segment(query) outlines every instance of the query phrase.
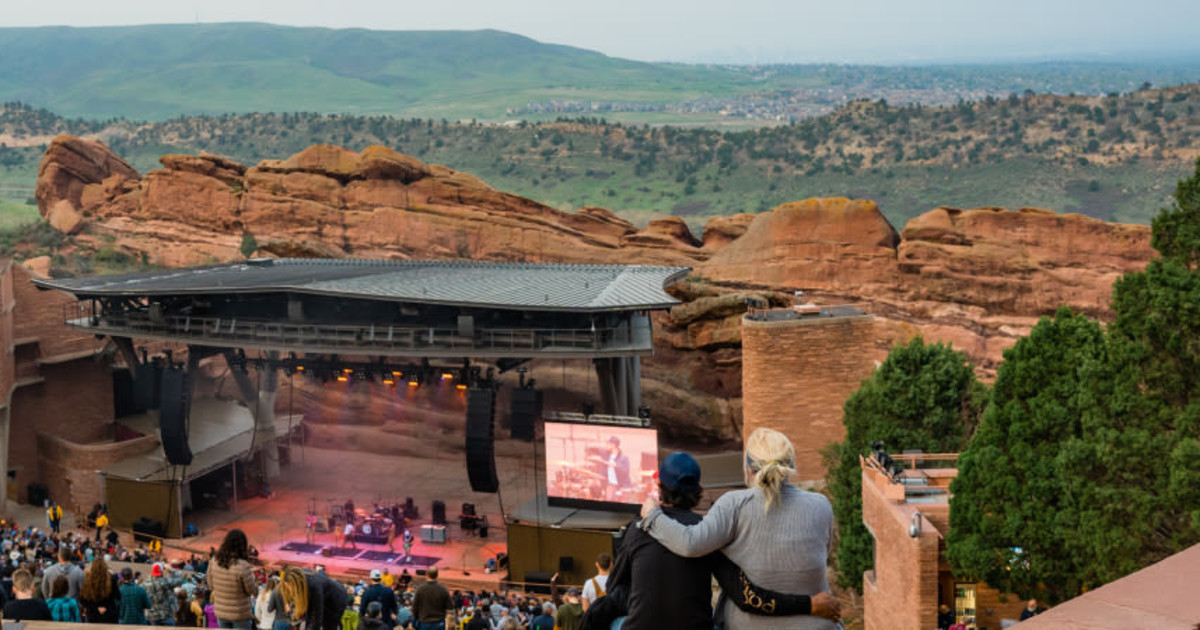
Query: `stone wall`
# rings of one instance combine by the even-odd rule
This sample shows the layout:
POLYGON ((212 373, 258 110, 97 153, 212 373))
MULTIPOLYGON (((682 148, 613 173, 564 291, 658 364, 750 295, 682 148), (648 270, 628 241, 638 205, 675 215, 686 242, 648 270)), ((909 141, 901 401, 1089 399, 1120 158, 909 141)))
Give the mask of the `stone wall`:
POLYGON ((99 471, 119 461, 156 449, 159 441, 153 434, 130 440, 89 444, 77 444, 48 433, 37 433, 37 450, 42 478, 49 489, 51 497, 56 499, 67 511, 79 506, 85 513, 93 504, 105 502, 99 471))
POLYGON ((873 318, 868 315, 837 317, 822 316, 781 321, 757 321, 747 317, 742 319, 742 344, 743 439, 759 426, 780 430, 791 439, 796 451, 797 481, 803 482, 823 480, 825 473, 820 450, 830 443, 844 438, 842 407, 846 399, 874 369, 873 350, 873 318))

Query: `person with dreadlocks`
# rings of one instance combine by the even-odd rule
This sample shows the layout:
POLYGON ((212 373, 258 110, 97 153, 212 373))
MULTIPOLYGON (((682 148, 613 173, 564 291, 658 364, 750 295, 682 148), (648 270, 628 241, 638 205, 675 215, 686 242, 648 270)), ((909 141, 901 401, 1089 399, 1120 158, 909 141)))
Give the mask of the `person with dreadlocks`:
POLYGON ((321 572, 308 572, 287 566, 280 574, 280 591, 293 619, 304 619, 306 630, 338 630, 347 604, 347 596, 344 587, 321 572))

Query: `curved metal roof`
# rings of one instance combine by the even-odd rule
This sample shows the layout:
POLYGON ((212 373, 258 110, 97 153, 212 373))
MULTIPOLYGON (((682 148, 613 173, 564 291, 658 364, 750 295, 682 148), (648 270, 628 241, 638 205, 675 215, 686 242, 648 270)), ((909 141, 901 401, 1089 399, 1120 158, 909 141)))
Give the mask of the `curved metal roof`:
POLYGON ((37 286, 69 292, 81 298, 290 292, 362 299, 504 309, 589 312, 664 309, 680 303, 663 291, 665 287, 684 278, 690 268, 631 265, 591 265, 475 262, 318 259, 257 259, 248 261, 135 274, 69 279, 35 279, 37 286))

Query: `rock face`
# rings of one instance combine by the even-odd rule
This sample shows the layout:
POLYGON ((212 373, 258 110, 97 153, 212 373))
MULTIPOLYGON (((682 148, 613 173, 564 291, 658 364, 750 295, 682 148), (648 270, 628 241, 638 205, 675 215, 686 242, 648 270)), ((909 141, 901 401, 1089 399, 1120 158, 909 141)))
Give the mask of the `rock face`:
MULTIPOLYGON (((698 240, 680 218, 659 219, 640 229, 603 208, 587 207, 570 214, 493 188, 476 177, 376 146, 357 152, 321 144, 282 160, 266 160, 249 168, 217 155, 166 155, 162 167, 142 177, 102 144, 62 135, 51 144, 40 166, 37 195, 42 214, 63 232, 81 232, 76 240, 103 242, 158 265, 176 266, 237 259, 244 232, 255 236, 259 255, 292 256, 463 259, 545 262, 662 264, 694 267, 691 278, 668 289, 686 304, 655 316, 655 355, 643 365, 644 399, 654 410, 657 424, 668 434, 717 441, 739 438, 741 421, 741 320, 747 298, 789 305, 794 289, 821 304, 855 303, 875 316, 874 358, 883 359, 890 347, 918 334, 965 350, 985 378, 994 372, 1004 350, 1060 304, 1106 319, 1112 281, 1150 260, 1149 229, 1039 210, 937 208, 914 219, 898 233, 871 201, 836 198, 792 202, 758 215, 744 214, 710 219, 698 240)), ((580 372, 573 384, 561 384, 551 400, 566 401, 587 388, 589 370, 574 366, 561 373, 580 372)))

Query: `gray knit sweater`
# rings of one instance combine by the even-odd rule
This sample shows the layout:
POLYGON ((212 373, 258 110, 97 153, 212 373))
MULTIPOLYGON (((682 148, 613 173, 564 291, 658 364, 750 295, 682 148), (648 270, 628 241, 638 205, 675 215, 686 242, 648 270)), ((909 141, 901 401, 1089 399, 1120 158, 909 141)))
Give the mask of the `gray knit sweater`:
MULTIPOLYGON (((783 488, 781 503, 764 512, 765 498, 760 488, 754 488, 727 493, 718 499, 700 523, 688 527, 662 515, 661 510, 655 509, 642 522, 641 527, 674 553, 686 557, 697 557, 720 549, 747 574, 748 578, 757 585, 785 593, 811 595, 827 590, 826 567, 832 535, 833 517, 831 505, 824 496, 787 485, 783 488)), ((811 616, 777 617, 758 616, 743 612, 732 605, 725 605, 724 616, 727 630, 762 629, 830 630, 836 627, 833 621, 811 616)))

